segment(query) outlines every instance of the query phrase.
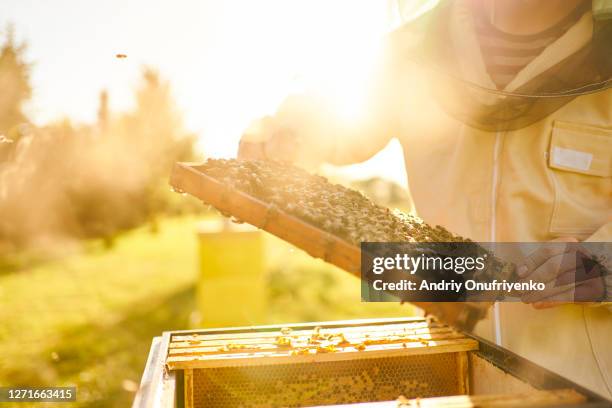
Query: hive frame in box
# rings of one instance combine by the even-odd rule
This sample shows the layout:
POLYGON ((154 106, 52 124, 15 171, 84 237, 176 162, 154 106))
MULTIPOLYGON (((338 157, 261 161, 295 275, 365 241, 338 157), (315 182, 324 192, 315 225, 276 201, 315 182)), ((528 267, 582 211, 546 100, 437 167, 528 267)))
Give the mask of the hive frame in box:
MULTIPOLYGON (((305 251, 313 257, 322 259, 360 278, 361 251, 359 247, 283 211, 275 206, 266 203, 246 193, 221 183, 214 178, 207 175, 199 169, 200 165, 193 163, 176 163, 171 174, 170 185, 178 192, 189 194, 216 208, 224 214, 228 214, 268 232, 288 242, 305 251)), ((449 303, 413 302, 419 308, 445 322, 462 330, 471 330, 479 320, 485 317, 491 302, 449 303)))
POLYGON ((360 248, 351 244, 340 238, 287 213, 248 194, 223 184, 199 170, 199 165, 192 163, 176 163, 171 176, 170 183, 173 188, 180 192, 184 192, 194 196, 221 211, 268 232, 302 249, 312 256, 333 264, 359 277, 361 257, 360 248))
MULTIPOLYGON (((133 403, 133 408, 152 408, 185 407, 185 395, 190 392, 189 385, 190 377, 181 370, 169 370, 167 364, 172 336, 231 335, 255 332, 264 333, 278 331, 286 327, 296 330, 313 329, 318 326, 324 329, 355 328, 362 326, 401 324, 411 324, 417 322, 425 322, 425 319, 413 318, 372 319, 277 325, 166 332, 160 337, 154 339, 142 379, 140 388, 133 403)), ((468 351, 470 370, 465 378, 466 382, 465 392, 471 394, 496 394, 504 384, 487 385, 483 388, 475 384, 473 370, 482 370, 484 364, 488 374, 498 376, 513 384, 510 388, 514 388, 518 394, 525 389, 516 386, 519 382, 535 390, 549 390, 553 393, 560 392, 583 397, 572 404, 559 406, 568 407, 597 408, 612 407, 612 403, 592 392, 517 355, 476 336, 466 335, 477 343, 477 350, 468 351)), ((378 403, 382 407, 400 406, 396 401, 378 403)), ((440 398, 442 403, 448 400, 440 398)), ((557 406, 549 402, 548 406, 557 406)))

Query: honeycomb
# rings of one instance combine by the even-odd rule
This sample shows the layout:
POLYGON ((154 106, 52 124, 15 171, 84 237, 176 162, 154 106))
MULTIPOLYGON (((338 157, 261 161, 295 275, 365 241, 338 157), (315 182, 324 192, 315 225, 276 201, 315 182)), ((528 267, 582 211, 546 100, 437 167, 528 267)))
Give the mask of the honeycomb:
POLYGON ((199 170, 225 184, 275 206, 294 216, 357 245, 361 242, 465 242, 470 241, 453 234, 440 226, 431 226, 412 215, 395 212, 376 204, 359 192, 337 184, 330 183, 326 178, 313 174, 287 163, 275 161, 221 159, 210 159, 198 167, 199 170))
MULTIPOLYGON (((514 267, 506 264, 478 244, 450 232, 443 227, 430 225, 414 215, 393 211, 375 203, 359 192, 338 184, 333 184, 323 177, 311 173, 287 163, 275 161, 221 159, 210 159, 198 166, 198 170, 222 184, 269 204, 275 211, 280 210, 351 244, 358 246, 363 242, 447 243, 443 246, 425 246, 419 251, 428 251, 456 253, 458 248, 471 254, 489 255, 488 266, 480 273, 482 279, 507 279, 514 272, 514 267), (457 247, 451 244, 457 242, 466 244, 457 247)), ((448 278, 448 270, 427 268, 428 273, 435 273, 440 280, 448 278)), ((384 249, 389 251, 392 257, 396 251, 402 251, 397 247, 384 249)), ((379 247, 373 256, 384 256, 379 247)), ((223 208, 219 208, 223 214, 232 217, 231 213, 223 213, 223 208)), ((415 248, 410 246, 405 249, 410 251, 415 248)))
POLYGON ((457 373, 457 353, 434 354, 325 362, 197 369, 193 371, 194 407, 244 407, 254 408, 307 406, 312 405, 343 404, 360 402, 393 400, 402 395, 408 398, 420 398, 460 394, 462 390, 457 373))

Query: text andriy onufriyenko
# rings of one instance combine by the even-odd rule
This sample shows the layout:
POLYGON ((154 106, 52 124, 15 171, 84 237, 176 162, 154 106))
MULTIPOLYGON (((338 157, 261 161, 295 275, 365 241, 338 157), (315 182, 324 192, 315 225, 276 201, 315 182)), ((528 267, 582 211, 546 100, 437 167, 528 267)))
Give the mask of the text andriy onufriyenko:
POLYGON ((524 282, 509 282, 505 280, 500 281, 494 280, 490 282, 478 282, 474 280, 467 280, 464 282, 458 282, 454 280, 448 281, 444 280, 439 282, 430 282, 423 280, 419 283, 403 279, 395 282, 386 282, 381 279, 372 281, 373 289, 379 291, 411 291, 415 290, 438 291, 454 291, 458 293, 464 289, 470 291, 505 291, 509 293, 516 291, 541 291, 545 289, 545 284, 541 282, 535 282, 531 280, 524 282))

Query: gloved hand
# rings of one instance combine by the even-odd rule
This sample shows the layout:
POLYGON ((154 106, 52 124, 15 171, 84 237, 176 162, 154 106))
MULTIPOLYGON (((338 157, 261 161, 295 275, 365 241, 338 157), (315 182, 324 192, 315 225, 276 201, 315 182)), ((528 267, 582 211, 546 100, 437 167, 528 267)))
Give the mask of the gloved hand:
POLYGON ((593 262, 591 256, 575 238, 561 238, 548 245, 544 244, 537 250, 525 258, 524 263, 516 270, 522 282, 530 280, 545 283, 545 289, 541 291, 526 292, 522 294, 521 298, 524 302, 533 304, 534 308, 547 308, 569 303, 582 302, 599 302, 603 300, 606 292, 604 274, 606 272, 604 267, 593 262), (563 242, 567 244, 559 244, 563 242))

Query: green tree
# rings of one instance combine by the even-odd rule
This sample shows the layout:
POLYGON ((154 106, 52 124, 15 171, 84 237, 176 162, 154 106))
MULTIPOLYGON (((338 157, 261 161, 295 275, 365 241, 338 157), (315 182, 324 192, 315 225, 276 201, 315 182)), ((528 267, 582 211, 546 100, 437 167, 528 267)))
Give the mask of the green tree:
POLYGON ((177 160, 190 158, 192 151, 193 136, 187 133, 183 124, 183 118, 176 105, 169 82, 161 78, 158 72, 154 68, 144 67, 141 82, 136 92, 136 109, 131 113, 125 115, 122 124, 127 137, 137 157, 148 161, 153 165, 151 175, 155 178, 166 176, 173 162, 177 160))
POLYGON ((24 55, 26 48, 26 42, 19 43, 16 41, 13 27, 9 25, 6 30, 6 39, 0 49, 0 132, 15 141, 20 137, 19 126, 29 122, 24 112, 24 106, 31 96, 32 90, 30 83, 30 73, 31 65, 25 61, 24 55))
POLYGON ((118 120, 115 127, 109 130, 110 138, 120 138, 123 148, 130 152, 132 173, 144 174, 141 204, 149 218, 154 221, 157 213, 172 211, 170 201, 174 198, 174 194, 168 194, 169 190, 167 182, 173 164, 177 161, 185 161, 193 159, 193 147, 195 136, 186 131, 181 114, 172 95, 170 83, 161 77, 155 68, 145 67, 142 74, 141 81, 136 91, 136 106, 134 110, 121 116, 118 120))

